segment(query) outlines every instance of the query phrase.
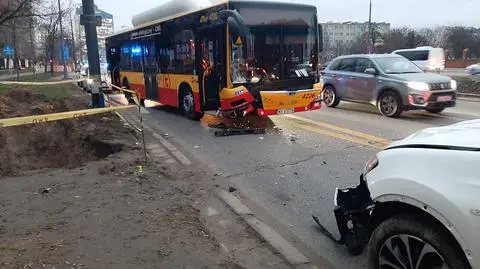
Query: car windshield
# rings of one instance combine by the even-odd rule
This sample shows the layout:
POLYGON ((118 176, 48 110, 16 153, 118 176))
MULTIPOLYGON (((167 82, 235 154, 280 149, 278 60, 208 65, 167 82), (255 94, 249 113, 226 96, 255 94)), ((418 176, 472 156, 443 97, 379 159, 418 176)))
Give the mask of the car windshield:
POLYGON ((292 9, 288 6, 278 5, 280 6, 270 5, 263 7, 252 7, 246 2, 235 7, 243 17, 246 27, 246 36, 232 36, 232 82, 238 83, 252 82, 252 79, 269 80, 298 79, 308 79, 316 76, 317 65, 317 34, 315 12, 310 9, 292 9))
POLYGON ((423 72, 420 68, 410 61, 405 58, 401 57, 386 57, 384 58, 376 58, 375 60, 380 67, 383 71, 384 72, 388 74, 395 74, 416 73, 421 73, 423 72))

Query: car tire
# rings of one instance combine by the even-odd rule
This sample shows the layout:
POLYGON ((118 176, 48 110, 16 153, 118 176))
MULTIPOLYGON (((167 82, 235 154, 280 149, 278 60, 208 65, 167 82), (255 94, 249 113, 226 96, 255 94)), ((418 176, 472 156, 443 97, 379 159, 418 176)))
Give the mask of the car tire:
POLYGON ((333 86, 329 85, 328 85, 324 87, 322 94, 322 99, 326 106, 334 108, 334 107, 338 106, 338 105, 340 101, 338 97, 337 98, 336 90, 333 86))
POLYGON ((381 266, 381 260, 392 263, 399 268, 443 268, 441 265, 437 267, 435 262, 446 262, 447 268, 454 269, 465 269, 470 267, 462 251, 456 248, 449 239, 450 237, 444 232, 442 227, 428 219, 417 214, 418 215, 403 215, 395 216, 384 221, 374 230, 370 238, 368 249, 370 268, 376 269, 395 268, 394 266, 381 266), (407 264, 406 267, 399 264, 398 258, 403 262, 411 260, 407 257, 410 257, 416 264, 407 264), (428 249, 429 255, 420 256, 421 252, 428 249), (415 267, 423 262, 431 262, 420 267, 415 267), (428 257, 428 260, 420 260, 419 257, 428 257))
POLYGON ((437 114, 442 112, 445 108, 444 106, 440 106, 436 107, 427 107, 424 109, 428 112, 437 114))
POLYGON ((377 103, 378 109, 382 115, 393 118, 398 117, 403 111, 403 107, 401 100, 398 95, 394 92, 389 90, 382 93, 379 98, 377 103))
POLYGON ((182 98, 180 99, 180 103, 179 105, 180 109, 187 118, 189 119, 198 121, 199 120, 203 117, 204 113, 198 112, 196 112, 196 111, 193 92, 192 91, 189 87, 186 87, 182 89, 182 98))

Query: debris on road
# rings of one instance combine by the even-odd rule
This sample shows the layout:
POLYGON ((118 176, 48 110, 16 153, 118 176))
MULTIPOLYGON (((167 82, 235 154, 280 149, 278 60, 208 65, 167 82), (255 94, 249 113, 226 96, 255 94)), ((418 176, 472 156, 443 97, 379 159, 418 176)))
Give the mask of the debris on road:
POLYGON ((237 189, 233 187, 229 187, 229 192, 235 192, 237 189))

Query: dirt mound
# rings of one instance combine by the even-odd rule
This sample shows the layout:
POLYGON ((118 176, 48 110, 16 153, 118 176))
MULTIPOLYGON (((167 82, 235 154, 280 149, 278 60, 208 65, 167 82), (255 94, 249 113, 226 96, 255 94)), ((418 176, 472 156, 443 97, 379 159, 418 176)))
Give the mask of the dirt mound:
MULTIPOLYGON (((88 161, 100 159, 122 150, 122 145, 108 142, 116 139, 128 132, 120 123, 118 119, 108 114, 76 119, 5 128, 0 129, 0 176, 20 174, 25 171, 47 168, 70 168, 78 166, 88 161)), ((16 89, 0 95, 0 118, 7 118, 69 111, 87 108, 88 96, 81 96, 56 99, 50 99, 40 92, 27 89, 16 89)))

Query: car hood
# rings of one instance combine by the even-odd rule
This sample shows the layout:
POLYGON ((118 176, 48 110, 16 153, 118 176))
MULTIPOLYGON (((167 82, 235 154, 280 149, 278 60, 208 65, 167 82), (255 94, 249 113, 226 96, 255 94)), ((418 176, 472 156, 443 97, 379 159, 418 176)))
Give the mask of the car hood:
POLYGON ((443 83, 448 82, 452 79, 450 77, 442 75, 431 73, 407 73, 405 74, 389 74, 388 76, 392 78, 407 81, 425 82, 430 83, 443 83))
POLYGON ((386 148, 403 147, 410 147, 408 146, 420 147, 424 146, 439 147, 464 148, 476 149, 480 150, 480 119, 476 119, 442 127, 428 128, 413 134, 401 140, 392 143, 386 148))

